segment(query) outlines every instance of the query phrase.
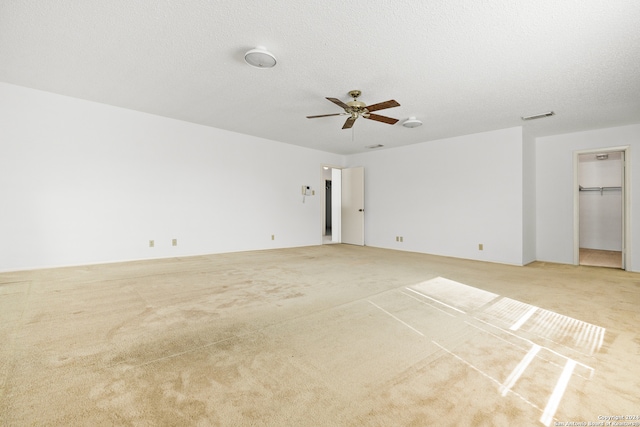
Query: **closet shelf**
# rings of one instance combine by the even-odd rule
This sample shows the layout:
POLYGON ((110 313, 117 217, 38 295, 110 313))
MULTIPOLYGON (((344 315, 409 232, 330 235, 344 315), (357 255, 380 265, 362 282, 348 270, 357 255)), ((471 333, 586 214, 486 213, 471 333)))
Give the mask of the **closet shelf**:
POLYGON ((601 193, 601 195, 602 195, 604 191, 611 191, 622 190, 622 187, 618 186, 604 187, 585 187, 579 186, 579 191, 597 191, 601 193))

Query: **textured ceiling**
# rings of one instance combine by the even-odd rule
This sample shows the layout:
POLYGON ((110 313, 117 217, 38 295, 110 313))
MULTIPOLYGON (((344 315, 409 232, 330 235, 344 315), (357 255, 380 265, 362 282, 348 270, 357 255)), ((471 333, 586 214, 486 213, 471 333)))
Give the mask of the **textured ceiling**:
POLYGON ((421 2, 402 0, 368 0, 305 2, 290 0, 103 0, 3 0, 0 4, 0 81, 118 106, 312 148, 344 154, 365 151, 365 146, 382 143, 385 148, 521 125, 539 136, 640 122, 640 2, 636 0, 488 1, 434 0, 421 2), (339 108, 324 98, 333 97, 348 101, 348 90, 362 90, 361 100, 368 104, 394 99, 402 106, 378 112, 402 120, 416 115, 425 125, 412 129, 359 119, 352 130, 341 130, 345 117, 306 119, 306 115, 338 113, 339 108), (279 59, 276 68, 265 70, 252 68, 243 62, 244 52, 258 45, 266 46, 279 59), (520 117, 555 110, 553 117, 523 123, 520 117))

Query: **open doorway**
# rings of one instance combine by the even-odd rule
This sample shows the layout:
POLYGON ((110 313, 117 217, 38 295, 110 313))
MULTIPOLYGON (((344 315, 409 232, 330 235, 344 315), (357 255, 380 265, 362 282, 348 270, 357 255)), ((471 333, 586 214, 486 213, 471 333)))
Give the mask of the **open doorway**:
POLYGON ((331 216, 332 208, 331 192, 332 190, 332 179, 325 179, 325 219, 324 236, 332 236, 332 214, 331 216))
POLYGON ((322 225, 323 239, 323 244, 334 243, 343 243, 364 246, 364 167, 358 167, 340 168, 323 165, 322 170, 324 196, 322 197, 323 221, 322 225))
POLYGON ((323 211, 322 232, 323 244, 328 244, 341 243, 341 224, 342 194, 341 188, 342 184, 341 179, 342 173, 342 169, 326 165, 322 167, 322 176, 324 192, 322 199, 323 201, 323 211))
POLYGON ((576 248, 577 264, 582 265, 625 269, 626 230, 627 226, 625 181, 626 183, 625 162, 625 149, 607 150, 580 152, 576 154, 576 201, 577 243, 576 248))

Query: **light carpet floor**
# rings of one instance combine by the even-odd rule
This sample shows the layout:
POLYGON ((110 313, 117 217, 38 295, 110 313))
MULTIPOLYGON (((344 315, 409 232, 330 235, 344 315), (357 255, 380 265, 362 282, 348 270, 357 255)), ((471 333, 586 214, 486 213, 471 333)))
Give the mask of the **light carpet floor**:
POLYGON ((583 248, 579 248, 579 261, 580 265, 605 267, 614 268, 622 268, 622 251, 614 251, 583 248))
POLYGON ((0 274, 0 425, 100 426, 105 425, 144 426, 442 426, 558 425, 565 422, 599 422, 610 416, 640 416, 640 275, 619 270, 539 263, 518 267, 349 245, 321 246, 66 268, 0 274))

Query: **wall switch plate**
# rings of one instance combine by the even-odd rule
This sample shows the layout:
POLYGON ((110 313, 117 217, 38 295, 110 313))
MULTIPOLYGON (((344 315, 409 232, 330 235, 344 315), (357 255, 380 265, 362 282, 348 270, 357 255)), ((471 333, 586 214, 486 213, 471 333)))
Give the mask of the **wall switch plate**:
POLYGON ((172 246, 177 246, 177 239, 172 239, 172 246))
POLYGON ((155 246, 154 241, 155 240, 149 240, 149 247, 153 247, 155 246))
POLYGON ((275 240, 275 235, 272 234, 271 236, 271 240, 275 240))
POLYGON ((400 242, 403 242, 403 236, 400 236, 400 242))
POLYGON ((482 251, 483 249, 483 245, 481 242, 478 246, 478 250, 482 251))

